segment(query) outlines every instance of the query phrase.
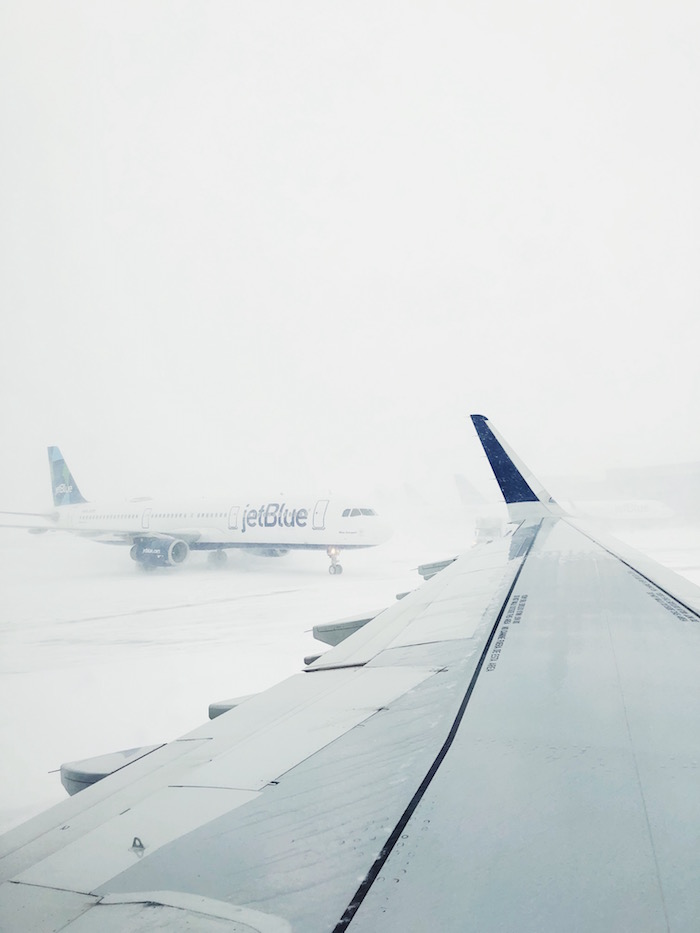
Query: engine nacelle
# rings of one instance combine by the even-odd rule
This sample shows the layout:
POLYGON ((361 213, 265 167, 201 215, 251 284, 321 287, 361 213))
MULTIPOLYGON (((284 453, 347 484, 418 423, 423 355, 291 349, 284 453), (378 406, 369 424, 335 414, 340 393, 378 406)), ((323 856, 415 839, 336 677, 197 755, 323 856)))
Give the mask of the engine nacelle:
POLYGON ((154 566, 169 566, 181 563, 188 557, 189 547, 185 540, 162 536, 163 537, 144 538, 138 539, 131 548, 130 555, 132 559, 145 565, 154 566))

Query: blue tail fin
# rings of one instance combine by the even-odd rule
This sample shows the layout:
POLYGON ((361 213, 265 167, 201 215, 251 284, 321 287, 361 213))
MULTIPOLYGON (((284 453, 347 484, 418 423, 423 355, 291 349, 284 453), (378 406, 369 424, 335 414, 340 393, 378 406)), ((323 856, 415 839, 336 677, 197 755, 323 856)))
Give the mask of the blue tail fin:
POLYGON ((563 515, 563 511, 542 485, 513 451, 484 415, 473 414, 471 418, 477 433, 511 514, 517 513, 518 507, 532 504, 543 505, 547 511, 563 515))
POLYGON ((54 506, 72 505, 88 501, 82 495, 58 447, 50 445, 48 452, 54 506))

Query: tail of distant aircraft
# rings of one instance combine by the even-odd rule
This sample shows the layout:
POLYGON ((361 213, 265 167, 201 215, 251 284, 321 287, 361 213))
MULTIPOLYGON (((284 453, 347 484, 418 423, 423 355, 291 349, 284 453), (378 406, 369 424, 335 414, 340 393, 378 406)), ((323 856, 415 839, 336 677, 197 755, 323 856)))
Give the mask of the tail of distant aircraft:
POLYGON ((83 503, 87 501, 82 495, 58 447, 50 445, 48 452, 54 506, 62 506, 83 503))
POLYGON ((454 477, 462 507, 471 508, 475 506, 485 504, 485 498, 467 478, 462 474, 455 474, 454 477))

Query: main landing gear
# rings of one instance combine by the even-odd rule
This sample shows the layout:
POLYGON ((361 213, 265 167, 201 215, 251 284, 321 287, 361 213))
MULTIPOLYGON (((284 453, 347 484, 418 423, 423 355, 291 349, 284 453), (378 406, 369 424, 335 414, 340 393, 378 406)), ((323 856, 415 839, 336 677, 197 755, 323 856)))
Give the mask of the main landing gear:
POLYGON ((208 555, 208 560, 209 564, 217 566, 222 566, 226 563, 228 555, 227 555, 225 550, 221 548, 219 548, 210 551, 208 555))
POLYGON ((342 566, 339 562, 338 558, 340 553, 338 548, 331 546, 327 547, 327 553, 331 560, 331 564, 329 568, 329 572, 331 575, 342 574, 343 570, 342 566))

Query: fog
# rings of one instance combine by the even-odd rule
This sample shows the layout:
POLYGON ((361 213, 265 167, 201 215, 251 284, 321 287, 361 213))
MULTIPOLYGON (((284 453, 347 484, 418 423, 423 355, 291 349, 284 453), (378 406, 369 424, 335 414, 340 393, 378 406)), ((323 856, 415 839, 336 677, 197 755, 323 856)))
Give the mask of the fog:
POLYGON ((553 3, 295 3, 77 2, 60 4, 9 1, 0 12, 3 339, 0 351, 3 508, 46 507, 45 446, 59 443, 87 497, 237 489, 242 485, 339 489, 423 482, 458 470, 490 483, 465 417, 474 410, 491 416, 533 468, 557 474, 621 465, 699 460, 697 350, 699 181, 697 5, 595 2, 576 9, 553 3))
MULTIPOLYGON (((280 568, 236 558, 218 577, 196 562, 175 574, 140 578, 124 552, 62 537, 2 531, 1 610, 7 661, 0 685, 14 719, 2 747, 17 746, 27 729, 46 769, 70 758, 175 736, 203 719, 208 701, 246 691, 244 672, 266 655, 259 688, 291 671, 308 649, 307 625, 359 611, 406 585, 416 563, 458 546, 462 515, 453 475, 460 472, 490 502, 496 487, 467 418, 471 411, 488 415, 556 496, 567 498, 567 477, 605 478, 614 470, 700 462, 697 364, 700 230, 699 7, 689 2, 589 4, 322 2, 6 2, 0 10, 0 292, 3 308, 0 347, 0 509, 45 509, 51 505, 45 446, 59 443, 85 497, 365 491, 389 511, 399 533, 392 544, 347 562, 343 580, 328 578, 325 560, 295 554, 280 568), (65 706, 68 670, 92 683, 65 706), (261 621, 262 640, 240 636, 241 619, 261 621), (121 724, 94 747, 103 715, 121 724), (241 643, 250 648, 229 671, 241 643)), ((14 801, 10 822, 48 799, 35 787, 14 801)), ((39 762, 7 778, 18 788, 39 762)))

